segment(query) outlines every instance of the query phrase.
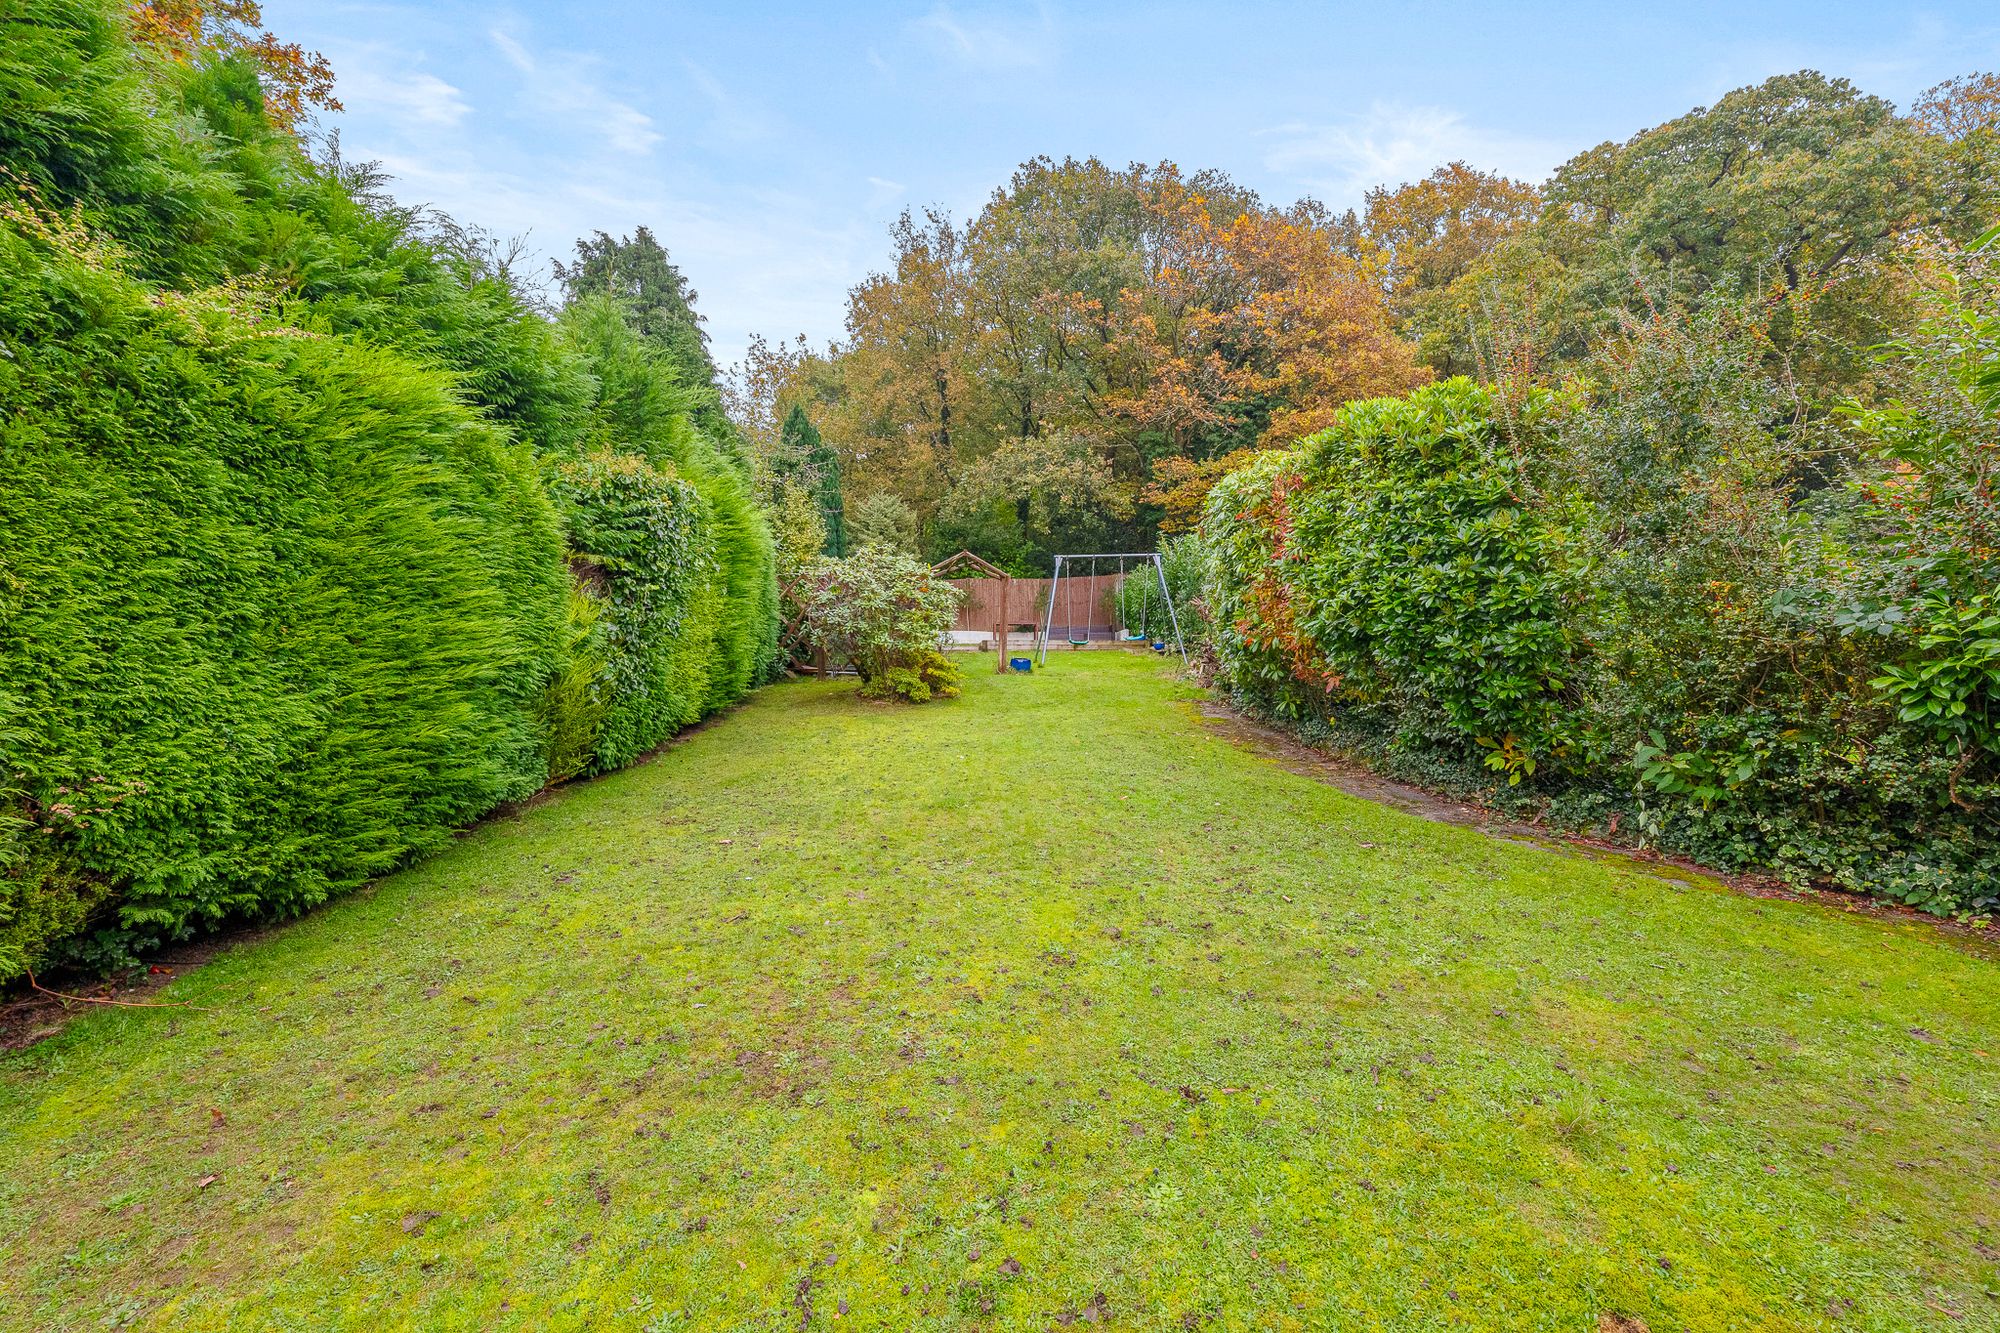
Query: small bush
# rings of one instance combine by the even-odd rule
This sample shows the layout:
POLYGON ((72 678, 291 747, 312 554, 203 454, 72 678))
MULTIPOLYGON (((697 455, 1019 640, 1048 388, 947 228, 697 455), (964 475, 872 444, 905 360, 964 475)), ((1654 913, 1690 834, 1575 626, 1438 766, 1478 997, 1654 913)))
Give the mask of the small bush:
POLYGON ((860 691, 861 697, 882 700, 897 699, 913 703, 927 702, 932 699, 957 697, 961 691, 962 677, 958 665, 939 651, 932 649, 918 653, 909 664, 892 666, 865 683, 860 691))
POLYGON ((915 703, 957 694, 957 670, 937 649, 952 625, 962 594, 918 559, 888 547, 872 546, 847 559, 823 559, 808 568, 796 588, 807 642, 826 653, 830 662, 851 664, 862 678, 865 695, 878 698, 899 697, 915 703))

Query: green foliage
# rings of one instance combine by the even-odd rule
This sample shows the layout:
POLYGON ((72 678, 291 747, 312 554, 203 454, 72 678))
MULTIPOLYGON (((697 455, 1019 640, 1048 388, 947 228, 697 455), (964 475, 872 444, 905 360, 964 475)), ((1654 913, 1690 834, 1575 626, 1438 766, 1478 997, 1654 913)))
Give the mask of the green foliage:
POLYGON ((871 546, 882 546, 912 554, 919 551, 919 527, 916 514, 901 498, 889 492, 878 492, 859 502, 848 528, 848 534, 856 551, 871 546))
POLYGON ((667 729, 733 701, 775 669, 776 590, 769 530, 753 501, 710 377, 627 327, 625 306, 601 296, 558 324, 540 316, 490 239, 388 199, 380 175, 337 159, 314 165, 266 115, 256 67, 245 59, 162 60, 133 50, 123 7, 107 0, 47 0, 0 23, 0 449, 0 675, 19 698, 8 758, 20 789, 0 804, 0 980, 43 958, 121 962, 133 948, 235 917, 293 913, 441 843, 494 805, 655 745, 667 729), (571 485, 570 525, 628 566, 578 560, 593 581, 572 583, 551 478, 596 467, 605 475, 571 485))
POLYGON ((556 465, 549 486, 561 511, 571 547, 595 568, 584 579, 599 599, 609 698, 596 738, 592 770, 616 769, 651 749, 707 711, 720 624, 713 523, 695 486, 637 456, 604 452, 556 465))
MULTIPOLYGON (((1206 634, 1204 591, 1210 557, 1204 540, 1197 534, 1189 533, 1167 539, 1160 548, 1164 576, 1183 635, 1190 646, 1206 634)), ((1144 631, 1151 639, 1171 641, 1174 621, 1162 596, 1159 577, 1150 565, 1134 567, 1113 593, 1113 609, 1119 624, 1134 632, 1144 631)))
POLYGON ((801 406, 794 405, 782 423, 780 434, 781 478, 797 477, 810 491, 818 504, 824 537, 823 555, 836 557, 849 554, 850 543, 846 527, 842 480, 838 456, 822 437, 801 406))
POLYGON ((1447 789, 1481 791, 1473 760, 1507 778, 1493 799, 1569 822, 1617 827, 1714 865, 1769 868, 1798 881, 1830 883, 1943 912, 1981 914, 2000 902, 1999 752, 1992 731, 2000 642, 1982 487, 1992 437, 1964 387, 1978 375, 1960 342, 1906 347, 1912 387, 1931 386, 1892 410, 1850 414, 1887 437, 1878 451, 1807 410, 1796 382, 1767 368, 1763 328, 1726 301, 1630 323, 1566 395, 1511 402, 1458 381, 1346 409, 1335 427, 1291 454, 1266 456, 1215 486, 1202 530, 1216 558, 1209 588, 1221 682, 1249 704, 1381 759, 1394 771, 1447 789))
POLYGON ((1899 720, 1915 725, 1965 752, 2000 754, 2000 609, 1989 594, 1979 593, 1956 605, 1935 593, 1923 603, 1926 614, 1916 644, 1921 656, 1889 667, 1871 683, 1898 707, 1899 720))
POLYGON ((690 391, 689 412, 696 427, 716 436, 731 432, 716 386, 717 370, 709 351, 704 319, 695 308, 697 295, 648 227, 639 226, 631 236, 614 238, 601 231, 577 243, 575 262, 554 267, 571 303, 596 297, 614 300, 637 333, 662 350, 679 383, 690 391))
POLYGON ((90 255, 0 229, 0 530, 0 654, 25 733, 13 756, 42 847, 43 884, 80 877, 117 890, 117 928, 135 943, 174 937, 233 915, 299 911, 446 840, 452 828, 541 786, 547 770, 533 704, 552 668, 564 586, 557 525, 526 450, 461 406, 441 378, 390 352, 249 322, 203 302, 168 300, 90 255))
POLYGON ((938 698, 955 698, 961 693, 962 677, 959 665, 934 647, 917 652, 909 659, 892 666, 865 682, 859 692, 863 698, 919 703, 938 698))
MULTIPOLYGON (((641 458, 660 474, 691 486, 699 501, 685 512, 708 525, 707 546, 691 547, 689 557, 703 567, 681 572, 700 586, 699 598, 712 600, 715 624, 701 675, 708 684, 696 701, 701 715, 737 701, 749 688, 769 678, 776 665, 777 596, 773 540, 768 522, 752 497, 750 485, 718 442, 700 429, 689 412, 692 393, 680 380, 670 353, 638 332, 614 303, 599 299, 573 303, 564 313, 560 330, 596 386, 582 434, 590 450, 641 458)), ((585 555, 620 554, 594 551, 584 542, 577 546, 585 555)), ((651 748, 664 734, 641 747, 651 748)))
POLYGON ((1824 395, 1850 392, 1874 377, 1866 349, 1904 327, 1912 290, 1898 262, 1914 242, 1942 235, 1963 243, 2000 213, 2000 143, 1989 106, 1979 114, 1928 116, 1920 104, 1910 115, 1842 80, 1804 69, 1728 92, 1713 104, 1575 156, 1530 197, 1501 181, 1440 172, 1428 181, 1371 199, 1364 251, 1393 256, 1384 281, 1403 297, 1404 333, 1419 339, 1431 364, 1495 375, 1583 363, 1627 317, 1721 293, 1756 294, 1770 303, 1761 360, 1788 359, 1792 373, 1824 395), (1446 264, 1440 272, 1408 273, 1403 251, 1446 264))
POLYGON ((945 542, 952 550, 968 549, 1028 560, 1046 574, 1049 553, 1133 549, 1121 543, 1121 524, 1133 516, 1128 488, 1116 484, 1111 466, 1082 434, 1064 430, 1004 442, 965 471, 938 514, 939 529, 954 534, 945 542))
POLYGON ((567 594, 556 668, 545 687, 538 705, 538 718, 548 738, 547 755, 548 782, 562 782, 586 772, 594 759, 611 699, 609 627, 604 616, 604 599, 594 591, 588 571, 577 570, 572 561, 572 573, 577 575, 567 594))
POLYGON ((1575 743, 1564 701, 1572 651, 1562 612, 1565 596, 1564 531, 1530 503, 1525 484, 1521 431, 1503 433, 1490 393, 1460 378, 1418 390, 1406 399, 1379 399, 1348 405, 1331 428, 1303 443, 1292 462, 1266 484, 1284 512, 1267 573, 1231 569, 1259 582, 1288 609, 1278 636, 1306 678, 1347 700, 1383 704, 1435 726, 1429 737, 1477 746, 1514 783, 1575 743))
POLYGON ((822 555, 826 541, 826 530, 822 511, 816 498, 797 478, 776 478, 771 485, 765 513, 772 531, 778 577, 786 581, 822 555))
POLYGON ((955 668, 938 654, 939 642, 952 626, 962 593, 934 575, 929 566, 905 553, 875 545, 844 559, 826 558, 807 568, 797 591, 807 642, 826 653, 831 662, 852 664, 874 697, 900 696, 917 703, 937 693, 947 697, 955 693, 955 668))
POLYGON ((179 71, 160 71, 130 42, 124 7, 105 0, 43 0, 0 10, 0 165, 14 182, 55 203, 78 205, 133 253, 138 270, 151 276, 205 283, 222 276, 218 253, 239 239, 243 213, 231 181, 204 161, 204 148, 170 81, 179 71))

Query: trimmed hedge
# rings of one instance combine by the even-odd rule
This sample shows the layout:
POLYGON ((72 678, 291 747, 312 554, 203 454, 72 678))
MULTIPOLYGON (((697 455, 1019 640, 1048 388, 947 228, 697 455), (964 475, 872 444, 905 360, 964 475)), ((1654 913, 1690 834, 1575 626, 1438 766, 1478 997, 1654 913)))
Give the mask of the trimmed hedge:
MULTIPOLYGON (((445 840, 450 829, 542 786, 547 769, 533 704, 550 670, 565 588, 560 531, 529 452, 455 400, 438 378, 390 352, 248 324, 230 313, 169 303, 128 277, 0 229, 0 584, 0 654, 18 717, 6 764, 26 776, 33 826, 16 839, 60 850, 64 869, 119 888, 121 927, 137 945, 250 911, 296 912, 445 840)), ((12 939, 13 949, 33 954, 47 941, 12 939)))
POLYGON ((695 429, 673 367, 612 305, 590 304, 553 321, 536 314, 471 236, 393 205, 367 170, 313 164, 264 117, 254 69, 239 61, 183 69, 135 51, 111 0, 50 0, 0 18, 0 588, 0 980, 66 960, 103 965, 229 919, 294 913, 444 843, 453 829, 551 782, 623 764, 768 678, 777 654, 772 539, 729 445, 695 429))

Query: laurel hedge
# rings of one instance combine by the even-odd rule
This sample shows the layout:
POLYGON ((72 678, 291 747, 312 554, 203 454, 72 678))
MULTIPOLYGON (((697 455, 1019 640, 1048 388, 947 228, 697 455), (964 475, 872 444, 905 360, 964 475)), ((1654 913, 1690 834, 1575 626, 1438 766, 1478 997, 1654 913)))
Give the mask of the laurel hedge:
POLYGON ((1844 437, 1855 461, 1852 485, 1811 491, 1796 484, 1797 440, 1772 431, 1774 391, 1743 371, 1750 359, 1725 321, 1660 321, 1623 350, 1621 378, 1512 398, 1461 379, 1344 407, 1334 427, 1288 451, 1263 454, 1213 488, 1202 525, 1219 681, 1243 704, 1409 778, 1578 828, 1631 837, 1717 865, 1865 892, 1936 912, 1978 918, 2000 910, 2000 634, 1988 477, 2000 405, 1957 386, 1990 374, 1993 345, 1962 336, 1980 318, 1967 308, 1938 323, 1936 354, 1912 347, 1930 396, 1867 415, 1844 437))

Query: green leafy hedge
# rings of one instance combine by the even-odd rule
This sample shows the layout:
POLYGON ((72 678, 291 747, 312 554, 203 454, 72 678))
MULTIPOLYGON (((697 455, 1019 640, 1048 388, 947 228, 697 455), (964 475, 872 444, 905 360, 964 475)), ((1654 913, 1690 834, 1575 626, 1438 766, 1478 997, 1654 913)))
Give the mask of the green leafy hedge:
POLYGON ((614 305, 587 302, 554 321, 535 312, 477 235, 394 204, 369 169, 311 161, 266 119, 254 69, 238 60, 182 68, 136 51, 112 0, 47 0, 0 16, 0 693, 0 980, 61 961, 108 962, 230 918, 293 913, 445 842, 451 830, 553 781, 621 765, 769 677, 775 661, 776 593, 771 539, 732 444, 697 427, 673 362, 614 305))
POLYGON ((1758 868, 1881 895, 1938 912, 1980 915, 2000 904, 2000 639, 1990 486, 2000 417, 1972 394, 2000 341, 1966 340, 1963 313, 1940 321, 1924 403, 1858 415, 1846 485, 1801 486, 1799 461, 1834 453, 1798 431, 1831 429, 1794 409, 1782 381, 1758 377, 1744 331, 1713 311, 1643 329, 1568 394, 1507 401, 1462 379, 1345 408, 1335 427, 1288 452, 1263 455, 1213 488, 1203 522, 1220 683, 1247 705, 1374 758, 1408 778, 1497 800, 1571 825, 1623 831, 1726 868, 1758 868))
POLYGON ((1332 426, 1288 454, 1268 455, 1219 483, 1208 506, 1207 533, 1222 555, 1214 592, 1226 679, 1278 711, 1301 717, 1337 704, 1384 706, 1420 733, 1479 751, 1514 783, 1576 742, 1565 696, 1571 670, 1563 528, 1530 499, 1524 461, 1500 429, 1490 393, 1462 378, 1401 397, 1352 403, 1332 426))
POLYGON ((0 654, 18 717, 7 765, 26 776, 32 828, 17 832, 44 865, 55 848, 64 867, 119 888, 121 925, 136 938, 164 938, 247 911, 297 911, 427 848, 498 802, 538 790, 547 771, 533 704, 549 672, 565 588, 560 531, 529 452, 459 403, 440 380, 391 352, 249 324, 229 312, 169 301, 117 271, 0 229, 0 654))

